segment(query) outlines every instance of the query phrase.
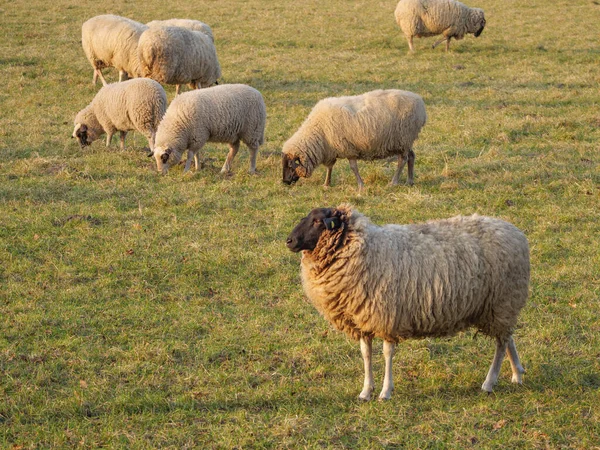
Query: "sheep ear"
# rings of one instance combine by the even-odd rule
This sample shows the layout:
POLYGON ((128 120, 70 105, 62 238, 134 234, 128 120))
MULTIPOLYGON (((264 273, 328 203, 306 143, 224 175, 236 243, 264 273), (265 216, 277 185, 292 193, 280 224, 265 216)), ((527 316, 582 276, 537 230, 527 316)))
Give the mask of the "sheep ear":
POLYGON ((324 226, 329 230, 335 230, 340 228, 342 224, 342 221, 337 217, 334 217, 330 218, 323 219, 324 226))

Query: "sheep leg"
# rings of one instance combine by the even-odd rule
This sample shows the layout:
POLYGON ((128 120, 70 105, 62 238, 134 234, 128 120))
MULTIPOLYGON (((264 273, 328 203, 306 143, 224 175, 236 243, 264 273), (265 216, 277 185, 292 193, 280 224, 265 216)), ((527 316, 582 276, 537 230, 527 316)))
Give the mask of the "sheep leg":
POLYGON ((403 169, 408 159, 408 154, 404 155, 400 154, 399 156, 398 154, 398 165, 390 184, 394 186, 399 184, 399 179, 403 169))
POLYGON ((100 77, 101 80, 103 85, 105 86, 108 84, 103 76, 103 75, 100 69, 96 68, 94 72, 94 77, 93 81, 95 85, 96 83, 97 77, 100 77))
POLYGON ((258 151, 258 147, 250 147, 249 145, 250 159, 249 163, 250 165, 249 173, 254 175, 255 173, 256 175, 256 160, 258 151))
POLYGON ((503 339, 496 338, 496 349, 493 361, 491 365, 485 380, 482 386, 482 390, 490 393, 493 391, 493 387, 497 382, 502 363, 506 352, 507 348, 508 341, 503 339))
POLYGON ((410 52, 414 52, 415 50, 413 42, 413 36, 407 36, 407 39, 409 47, 410 52))
POLYGON ((364 186, 363 180, 360 176, 358 171, 357 160, 353 159, 349 159, 349 164, 356 178, 358 185, 358 189, 361 190, 364 186))
POLYGON ((199 153, 195 152, 197 153, 194 153, 194 162, 196 171, 198 171, 200 168, 201 163, 200 162, 199 153))
MULTIPOLYGON (((448 41, 448 38, 444 37, 446 38, 440 40, 436 42, 432 45, 432 49, 434 49, 440 44, 445 41, 448 41)), ((447 44, 448 46, 448 43, 447 44)))
POLYGON ((231 164, 239 149, 240 144, 239 140, 235 142, 230 144, 230 150, 226 158, 226 160, 222 168, 221 173, 230 173, 231 169, 231 164))
POLYGON ((127 72, 123 70, 120 70, 119 73, 119 82, 125 81, 129 79, 127 72))
POLYGON ((125 141, 127 133, 126 131, 120 131, 120 146, 121 150, 124 150, 125 148, 125 141))
POLYGON ((180 86, 178 83, 176 86, 176 96, 179 95, 180 91, 180 86))
POLYGON ((186 164, 183 171, 184 174, 188 172, 190 170, 191 164, 194 158, 195 154, 191 149, 188 149, 186 164))
POLYGON ((154 149, 155 141, 156 137, 156 133, 155 131, 151 131, 150 136, 148 139, 149 146, 151 151, 155 150, 154 149))
POLYGON ((327 166, 326 178, 325 179, 324 185, 325 187, 329 187, 331 183, 332 176, 332 172, 333 166, 335 163, 330 166, 327 166))
POLYGON ((407 184, 411 186, 414 184, 414 172, 415 154, 411 149, 408 153, 408 171, 407 184))
POLYGON ((446 41, 446 52, 450 51, 449 50, 450 43, 451 39, 451 37, 448 37, 446 41))
POLYGON ((395 347, 395 343, 388 341, 384 341, 383 346, 383 351, 385 362, 385 372, 382 390, 379 396, 379 401, 390 400, 393 389, 394 389, 393 380, 392 361, 394 353, 395 347))
POLYGON ((363 359, 365 375, 363 389, 359 395, 359 399, 365 401, 370 401, 372 392, 374 389, 374 385, 372 367, 372 336, 365 335, 360 338, 360 346, 361 352, 363 359))
POLYGON ((106 142, 106 146, 109 147, 114 133, 113 131, 108 131, 107 134, 106 142))
POLYGON ((514 341, 512 336, 508 339, 507 354, 509 361, 511 365, 512 373, 512 377, 511 382, 513 383, 522 384, 522 374, 525 373, 525 370, 521 364, 516 348, 514 341))

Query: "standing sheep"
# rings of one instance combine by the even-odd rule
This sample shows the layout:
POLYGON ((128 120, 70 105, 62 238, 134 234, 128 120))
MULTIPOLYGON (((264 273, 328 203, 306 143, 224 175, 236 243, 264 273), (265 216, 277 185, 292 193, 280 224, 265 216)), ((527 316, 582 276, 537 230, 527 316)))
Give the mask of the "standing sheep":
POLYGON ((302 251, 301 272, 304 291, 320 313, 338 329, 360 342, 365 371, 364 387, 358 398, 369 401, 374 386, 371 363, 372 339, 377 336, 384 340, 385 376, 379 399, 390 399, 393 388, 392 361, 395 344, 403 339, 450 336, 471 326, 496 339, 496 352, 482 389, 490 393, 497 380, 506 351, 512 368, 512 383, 521 383, 523 371, 512 336, 518 315, 527 300, 530 269, 527 238, 516 227, 502 220, 476 215, 429 222, 424 224, 375 226, 370 220, 347 205, 336 207, 315 209, 296 226, 287 240, 287 247, 294 252, 302 251))
POLYGON ((137 50, 138 41, 141 35, 148 27, 143 24, 124 17, 109 14, 96 16, 86 21, 82 26, 82 45, 86 56, 94 70, 93 81, 95 85, 99 76, 104 86, 107 83, 102 74, 101 69, 108 67, 115 67, 119 72, 119 81, 125 80, 129 77, 136 77, 141 76, 137 50))
POLYGON ((477 37, 481 34, 486 24, 483 10, 478 8, 471 8, 455 0, 400 0, 396 7, 395 14, 396 21, 406 36, 411 52, 414 52, 413 37, 428 37, 441 34, 445 37, 434 44, 433 49, 442 42, 446 41, 446 50, 448 52, 451 38, 459 40, 469 33, 477 37))
POLYGON ((189 19, 170 19, 166 20, 155 20, 145 24, 149 27, 154 27, 175 26, 190 29, 190 30, 202 32, 211 38, 214 43, 214 38, 212 30, 210 26, 200 21, 189 19))
POLYGON ((190 169, 193 157, 197 171, 199 167, 199 153, 206 142, 229 143, 230 149, 221 172, 230 173, 232 161, 239 150, 240 141, 244 142, 250 150, 250 173, 256 173, 256 158, 259 146, 263 144, 266 119, 266 110, 263 98, 259 91, 249 86, 241 84, 227 84, 204 89, 186 92, 173 100, 158 128, 154 153, 158 171, 166 174, 169 167, 178 164, 184 151, 188 150, 187 160, 184 173, 190 169))
POLYGON ((167 105, 166 93, 160 84, 150 79, 139 78, 117 83, 109 84, 101 88, 89 105, 77 114, 74 121, 75 127, 72 136, 76 138, 82 147, 89 145, 103 134, 107 133, 106 147, 110 145, 112 137, 116 131, 120 132, 121 149, 124 149, 126 133, 130 130, 137 130, 148 139, 150 149, 154 148, 155 135, 158 125, 165 113, 167 105))
POLYGON ((412 185, 414 181, 414 159, 413 144, 427 119, 424 102, 419 95, 406 91, 390 89, 391 90, 377 90, 355 96, 327 98, 318 102, 302 125, 290 139, 284 144, 282 153, 283 182, 290 185, 302 177, 310 177, 315 168, 320 164, 324 164, 327 168, 325 187, 330 185, 333 166, 338 158, 347 158, 357 181, 360 190, 364 185, 358 171, 357 160, 372 160, 398 155, 398 167, 391 181, 391 185, 397 185, 404 166, 408 160, 408 184, 412 185))
POLYGON ((138 53, 143 75, 164 84, 176 84, 176 95, 179 94, 180 84, 188 84, 190 88, 208 87, 216 83, 221 74, 221 70, 218 60, 215 46, 211 38, 202 32, 195 31, 184 28, 171 26, 167 27, 150 27, 141 35, 138 45, 138 53))

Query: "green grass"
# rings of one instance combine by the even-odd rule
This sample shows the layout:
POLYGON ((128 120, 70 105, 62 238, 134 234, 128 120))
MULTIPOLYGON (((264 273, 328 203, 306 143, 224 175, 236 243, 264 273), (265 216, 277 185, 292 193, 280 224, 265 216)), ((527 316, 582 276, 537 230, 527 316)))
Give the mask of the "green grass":
MULTIPOLYGON (((489 23, 481 38, 452 42, 450 54, 428 48, 435 38, 416 40, 417 53, 411 56, 393 18, 394 2, 213 0, 169 6, 168 2, 31 1, 0 5, 0 111, 0 448, 600 448, 600 321, 597 314, 600 297, 600 71, 599 4, 590 0, 528 1, 479 0, 489 23), (479 389, 492 358, 493 342, 469 331, 453 338, 409 341, 400 345, 394 363, 396 388, 391 402, 361 404, 355 399, 363 384, 359 346, 331 328, 305 299, 299 281, 299 257, 285 249, 285 236, 311 208, 350 202, 378 223, 406 223, 475 212, 507 219, 525 231, 530 240, 532 265, 531 297, 521 316, 515 339, 526 369, 523 386, 512 386, 507 362, 495 392, 487 397, 479 389), (97 142, 82 151, 70 138, 73 117, 98 91, 80 45, 80 25, 88 18, 108 11, 142 21, 173 17, 199 18, 213 27, 225 82, 247 83, 262 91, 269 111, 265 142, 258 159, 259 176, 248 176, 248 151, 241 149, 230 178, 218 174, 227 150, 226 145, 206 145, 207 167, 192 176, 182 176, 180 167, 160 177, 142 150, 146 143, 140 134, 130 134, 126 151, 97 142), (324 168, 291 188, 280 184, 280 149, 321 97, 355 94, 379 88, 400 88, 417 92, 425 98, 429 119, 416 145, 415 187, 389 187, 394 161, 358 162, 367 187, 360 195, 346 161, 336 164, 332 188, 323 189, 324 168)), ((382 383, 382 357, 378 341, 375 361, 376 381, 382 383)))

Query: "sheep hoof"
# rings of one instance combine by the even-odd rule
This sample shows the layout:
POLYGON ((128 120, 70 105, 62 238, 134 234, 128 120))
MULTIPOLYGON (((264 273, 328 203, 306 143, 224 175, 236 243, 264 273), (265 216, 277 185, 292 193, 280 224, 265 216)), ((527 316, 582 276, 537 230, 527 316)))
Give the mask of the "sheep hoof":
POLYGON ((487 382, 484 382, 481 388, 483 391, 488 393, 488 395, 492 393, 493 391, 493 384, 489 382, 485 381, 487 382))

